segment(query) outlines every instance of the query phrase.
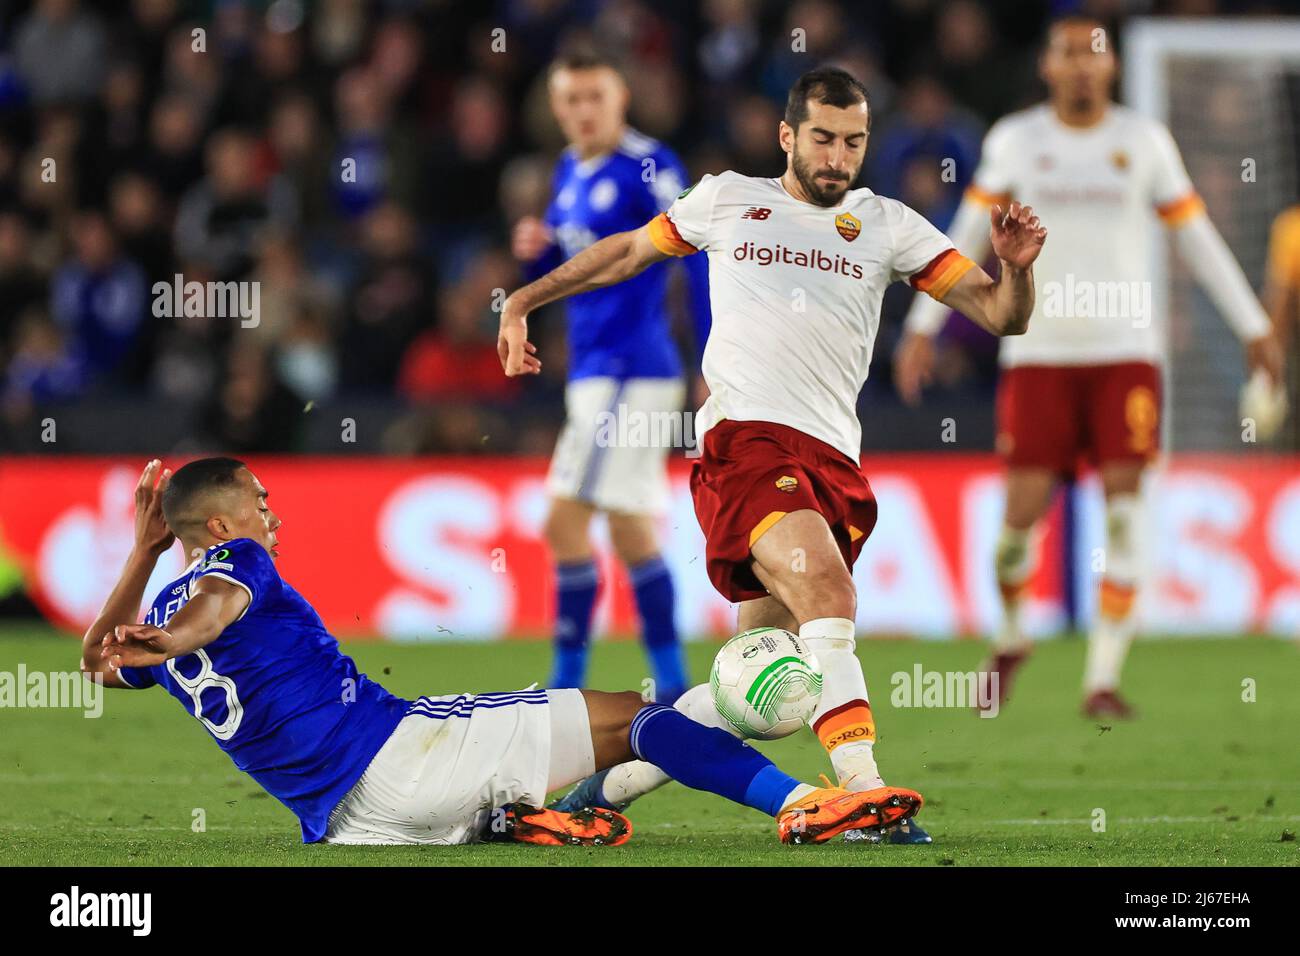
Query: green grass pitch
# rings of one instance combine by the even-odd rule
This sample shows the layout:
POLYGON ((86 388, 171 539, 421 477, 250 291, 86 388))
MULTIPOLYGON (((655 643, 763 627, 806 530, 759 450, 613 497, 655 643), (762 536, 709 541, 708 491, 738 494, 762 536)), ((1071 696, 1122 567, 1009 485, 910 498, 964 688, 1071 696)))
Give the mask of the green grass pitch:
MULTIPOLYGON (((106 692, 104 715, 93 720, 72 709, 0 709, 0 865, 921 865, 1300 865, 1300 765, 1295 729, 1300 726, 1300 652, 1289 642, 1256 638, 1201 641, 1144 640, 1131 653, 1126 688, 1141 712, 1138 720, 1104 726, 1077 716, 1082 641, 1047 642, 1021 674, 1014 699, 996 719, 977 719, 968 709, 906 709, 891 705, 891 676, 920 664, 928 670, 971 670, 983 649, 971 642, 860 641, 879 728, 878 756, 888 781, 921 790, 928 802, 920 818, 936 839, 931 847, 846 845, 787 847, 777 844, 773 822, 751 810, 671 784, 631 808, 636 835, 622 848, 303 846, 293 816, 232 766, 203 729, 161 690, 106 692), (194 809, 206 811, 206 833, 191 832, 194 809), (1255 681, 1255 702, 1242 701, 1245 678, 1255 681), (1105 830, 1093 829, 1098 810, 1105 813, 1105 830)), ((545 676, 550 649, 542 641, 486 644, 349 644, 362 668, 401 695, 517 689, 545 676)), ((55 671, 75 667, 76 642, 33 627, 0 631, 0 671, 55 671)), ((596 645, 591 686, 606 689, 639 688, 645 665, 634 641, 596 645)), ((812 782, 829 764, 807 733, 762 746, 783 768, 812 782)), ((692 673, 703 679, 716 644, 690 645, 692 673)))

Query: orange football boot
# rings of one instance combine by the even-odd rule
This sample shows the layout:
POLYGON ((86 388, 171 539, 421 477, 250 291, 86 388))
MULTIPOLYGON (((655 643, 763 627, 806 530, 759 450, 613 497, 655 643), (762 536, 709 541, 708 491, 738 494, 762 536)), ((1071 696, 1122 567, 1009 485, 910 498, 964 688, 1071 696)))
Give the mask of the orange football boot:
POLYGON ((887 786, 859 792, 852 792, 836 787, 820 788, 783 809, 776 819, 781 842, 789 844, 822 843, 848 830, 878 827, 888 828, 915 815, 923 805, 923 798, 918 792, 904 788, 887 786))
POLYGON ((573 812, 539 808, 517 803, 500 808, 504 813, 503 824, 496 821, 489 828, 487 839, 553 846, 618 846, 627 842, 633 833, 630 819, 615 811, 601 808, 586 808, 573 812))

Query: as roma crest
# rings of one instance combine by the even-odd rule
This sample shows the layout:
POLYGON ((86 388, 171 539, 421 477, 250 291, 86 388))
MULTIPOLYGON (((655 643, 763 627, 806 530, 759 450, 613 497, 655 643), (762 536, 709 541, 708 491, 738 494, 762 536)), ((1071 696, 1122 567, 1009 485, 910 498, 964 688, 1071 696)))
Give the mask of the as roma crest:
POLYGON ((840 235, 847 241, 851 242, 857 238, 861 230, 861 221, 849 213, 845 213, 837 216, 835 220, 835 226, 840 235))

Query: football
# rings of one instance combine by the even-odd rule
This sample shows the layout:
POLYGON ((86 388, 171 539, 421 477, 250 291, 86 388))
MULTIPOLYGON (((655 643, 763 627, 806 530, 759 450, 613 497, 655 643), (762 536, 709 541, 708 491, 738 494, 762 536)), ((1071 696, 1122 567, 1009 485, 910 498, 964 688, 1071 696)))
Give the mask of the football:
POLYGON ((788 736, 807 724, 820 701, 823 677, 817 658, 797 635, 780 628, 763 627, 746 631, 729 640, 716 655, 710 674, 711 691, 718 713, 745 738, 776 739, 788 736))

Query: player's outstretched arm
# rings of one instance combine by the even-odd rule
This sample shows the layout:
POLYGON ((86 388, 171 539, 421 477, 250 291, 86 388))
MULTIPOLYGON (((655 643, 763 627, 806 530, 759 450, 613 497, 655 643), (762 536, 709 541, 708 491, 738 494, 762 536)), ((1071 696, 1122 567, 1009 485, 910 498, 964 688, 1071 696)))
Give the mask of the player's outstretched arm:
POLYGON ((502 310, 498 343, 498 353, 506 375, 537 374, 542 369, 534 346, 527 338, 527 316, 534 310, 559 299, 625 281, 654 263, 668 258, 651 240, 648 226, 639 229, 615 234, 600 240, 537 280, 517 290, 506 299, 502 310))
POLYGON ((99 653, 102 638, 107 631, 122 620, 137 620, 147 583, 159 559, 172 545, 174 537, 162 517, 161 496, 170 479, 170 469, 162 469, 161 462, 155 458, 146 465, 134 491, 135 507, 135 524, 134 543, 119 578, 99 614, 83 635, 81 670, 87 677, 99 675, 106 687, 125 688, 129 686, 109 670, 99 653))
POLYGON ((1202 207, 1198 212, 1173 227, 1175 242, 1181 257, 1245 348, 1247 366, 1252 371, 1261 370, 1275 386, 1282 381, 1283 355, 1271 322, 1257 298, 1235 257, 1202 207))
POLYGON ((986 330, 998 336, 1023 334, 1027 329, 1034 302, 1034 284, 1032 266, 1039 254, 1048 233, 1030 207, 1013 201, 1006 210, 995 204, 990 210, 992 248, 1000 262, 1000 273, 996 282, 977 266, 960 278, 941 300, 944 305, 961 312, 986 330))
POLYGON ((152 667, 193 652, 212 642, 244 613, 251 601, 248 591, 230 581, 212 576, 200 576, 191 586, 191 598, 168 622, 165 630, 149 624, 118 625, 102 636, 99 655, 111 672, 124 667, 152 667))

